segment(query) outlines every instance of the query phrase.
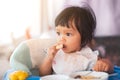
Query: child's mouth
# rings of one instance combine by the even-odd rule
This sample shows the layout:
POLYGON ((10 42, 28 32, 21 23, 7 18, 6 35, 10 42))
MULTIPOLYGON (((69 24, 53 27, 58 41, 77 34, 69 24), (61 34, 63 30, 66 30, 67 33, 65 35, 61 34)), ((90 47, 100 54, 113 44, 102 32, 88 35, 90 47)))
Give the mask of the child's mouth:
POLYGON ((65 44, 64 46, 63 44, 63 48, 66 48, 65 44))
POLYGON ((61 45, 57 45, 56 48, 57 49, 65 49, 67 47, 63 44, 59 44, 61 45))

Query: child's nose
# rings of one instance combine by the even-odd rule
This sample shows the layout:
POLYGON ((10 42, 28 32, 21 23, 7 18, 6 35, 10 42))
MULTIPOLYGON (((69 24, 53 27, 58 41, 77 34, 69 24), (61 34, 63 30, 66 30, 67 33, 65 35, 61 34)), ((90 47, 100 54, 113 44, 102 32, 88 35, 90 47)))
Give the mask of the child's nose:
POLYGON ((65 42, 65 38, 62 34, 59 39, 60 44, 61 43, 64 43, 65 42))

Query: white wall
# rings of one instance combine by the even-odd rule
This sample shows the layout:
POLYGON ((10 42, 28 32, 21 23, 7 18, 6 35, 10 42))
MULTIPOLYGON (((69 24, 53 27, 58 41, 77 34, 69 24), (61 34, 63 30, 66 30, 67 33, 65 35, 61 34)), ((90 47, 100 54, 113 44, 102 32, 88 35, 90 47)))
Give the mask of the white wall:
POLYGON ((0 0, 0 43, 8 42, 11 41, 11 33, 15 35, 13 36, 16 37, 16 38, 21 36, 24 35, 25 31, 26 28, 29 27, 31 28, 31 34, 38 34, 40 30, 40 9, 39 11, 40 7, 40 1, 38 0, 0 0))
POLYGON ((49 26, 52 28, 52 32, 54 28, 54 20, 56 16, 60 11, 61 7, 63 7, 63 4, 65 0, 0 0, 0 43, 2 43, 11 42, 12 38, 11 40, 11 34, 12 36, 12 37, 17 38, 21 36, 24 36, 25 32, 25 30, 28 26, 30 29, 30 33, 34 38, 35 36, 37 37, 41 36, 44 32, 48 32, 49 26))

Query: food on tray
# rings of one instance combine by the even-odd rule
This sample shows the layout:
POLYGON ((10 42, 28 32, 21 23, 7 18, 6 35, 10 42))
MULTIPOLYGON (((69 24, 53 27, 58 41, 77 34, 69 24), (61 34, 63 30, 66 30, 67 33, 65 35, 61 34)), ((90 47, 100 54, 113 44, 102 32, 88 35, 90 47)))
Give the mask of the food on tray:
POLYGON ((63 48, 63 44, 59 44, 61 45, 57 45, 56 48, 56 49, 60 49, 63 48))
POLYGON ((78 80, 108 80, 108 78, 109 74, 104 72, 100 72, 92 71, 79 71, 81 72, 76 72, 71 74, 70 77, 78 80))
POLYGON ((82 75, 78 75, 73 78, 78 79, 100 79, 100 77, 97 77, 89 75, 86 76, 82 75))

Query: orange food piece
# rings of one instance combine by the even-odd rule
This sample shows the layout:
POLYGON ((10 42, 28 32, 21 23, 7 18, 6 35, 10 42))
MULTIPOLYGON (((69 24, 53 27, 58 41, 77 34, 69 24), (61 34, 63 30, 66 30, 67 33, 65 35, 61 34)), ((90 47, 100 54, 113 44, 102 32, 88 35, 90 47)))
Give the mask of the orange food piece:
POLYGON ((9 75, 9 79, 12 80, 25 80, 29 75, 27 72, 20 70, 16 71, 15 71, 9 75))

